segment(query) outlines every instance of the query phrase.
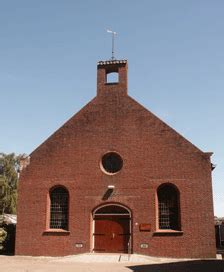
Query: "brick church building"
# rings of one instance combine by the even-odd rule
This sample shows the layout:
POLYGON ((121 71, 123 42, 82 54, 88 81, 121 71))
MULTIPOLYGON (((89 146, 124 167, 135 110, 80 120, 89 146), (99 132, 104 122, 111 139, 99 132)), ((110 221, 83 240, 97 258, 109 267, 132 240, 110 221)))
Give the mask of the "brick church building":
POLYGON ((98 61, 97 70, 97 96, 92 100, 35 150, 30 154, 30 163, 21 173, 19 188, 17 233, 16 238, 16 255, 27 255, 60 256, 92 252, 135 253, 156 256, 197 258, 216 257, 212 190, 210 153, 203 152, 138 103, 128 95, 128 64, 126 60, 98 61), (118 73, 118 82, 112 83, 107 80, 110 73, 118 73))

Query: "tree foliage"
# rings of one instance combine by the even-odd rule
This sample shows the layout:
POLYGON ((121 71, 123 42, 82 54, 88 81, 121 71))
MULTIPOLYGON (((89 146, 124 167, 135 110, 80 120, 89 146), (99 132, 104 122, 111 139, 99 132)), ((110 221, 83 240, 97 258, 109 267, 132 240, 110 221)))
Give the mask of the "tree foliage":
POLYGON ((23 155, 18 155, 17 157, 14 153, 8 154, 0 153, 0 176, 1 180, 0 201, 0 213, 6 213, 15 214, 16 212, 17 195, 18 175, 20 159, 21 159, 23 155))

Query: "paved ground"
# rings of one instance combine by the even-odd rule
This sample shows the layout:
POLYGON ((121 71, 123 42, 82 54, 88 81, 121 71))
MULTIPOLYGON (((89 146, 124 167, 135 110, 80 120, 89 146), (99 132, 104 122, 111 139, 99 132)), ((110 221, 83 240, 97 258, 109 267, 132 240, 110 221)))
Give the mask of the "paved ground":
POLYGON ((85 255, 62 257, 64 258, 36 257, 10 256, 0 256, 0 271, 9 272, 82 272, 122 272, 174 272, 224 272, 224 260, 180 260, 149 257, 136 255, 132 255, 130 260, 128 262, 127 256, 123 255, 123 256, 111 254, 111 255, 100 256, 91 254, 83 254, 85 255))

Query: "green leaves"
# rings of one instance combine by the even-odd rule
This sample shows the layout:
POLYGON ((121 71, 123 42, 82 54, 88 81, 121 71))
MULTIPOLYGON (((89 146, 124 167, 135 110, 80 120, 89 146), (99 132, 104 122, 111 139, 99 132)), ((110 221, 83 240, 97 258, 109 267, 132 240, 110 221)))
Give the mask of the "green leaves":
POLYGON ((0 174, 0 214, 3 213, 15 214, 16 212, 17 194, 18 176, 20 159, 25 155, 20 155, 16 156, 14 153, 8 154, 0 153, 0 166, 2 166, 2 170, 0 174))
POLYGON ((4 248, 4 246, 3 246, 7 236, 7 233, 4 228, 0 228, 0 253, 4 248))

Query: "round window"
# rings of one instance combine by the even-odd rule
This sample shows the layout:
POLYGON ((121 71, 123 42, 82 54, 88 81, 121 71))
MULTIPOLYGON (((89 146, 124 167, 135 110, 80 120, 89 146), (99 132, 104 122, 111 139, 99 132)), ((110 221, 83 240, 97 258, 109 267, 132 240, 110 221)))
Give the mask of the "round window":
POLYGON ((104 170, 108 173, 113 174, 118 172, 122 169, 123 165, 123 161, 120 155, 114 152, 108 152, 110 153, 106 153, 102 158, 102 166, 104 170))

